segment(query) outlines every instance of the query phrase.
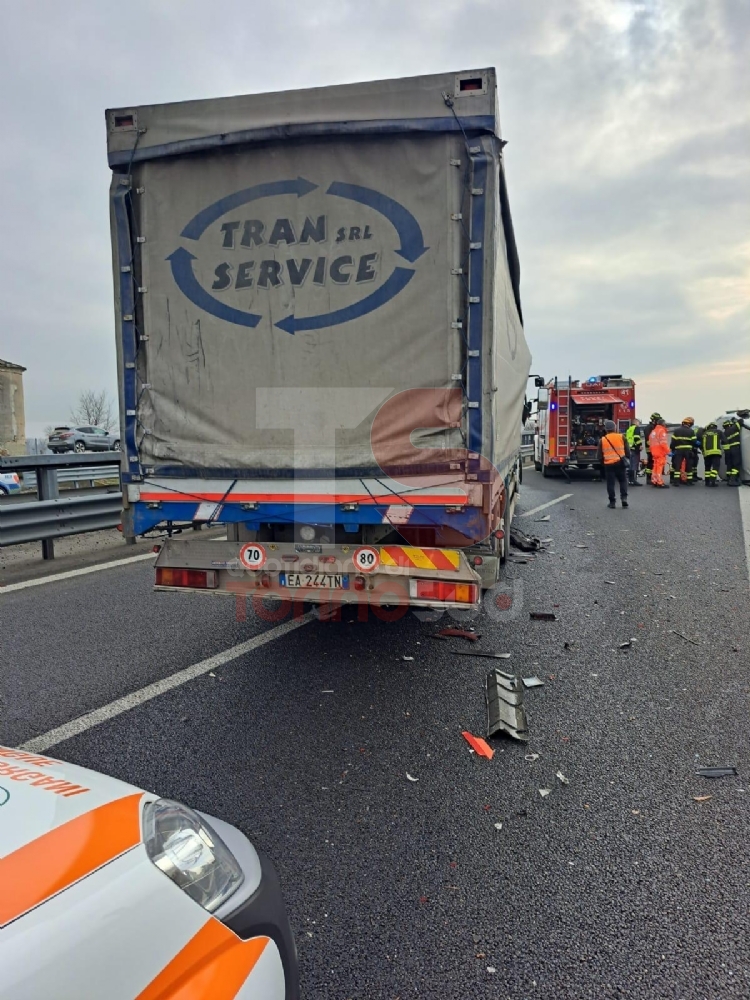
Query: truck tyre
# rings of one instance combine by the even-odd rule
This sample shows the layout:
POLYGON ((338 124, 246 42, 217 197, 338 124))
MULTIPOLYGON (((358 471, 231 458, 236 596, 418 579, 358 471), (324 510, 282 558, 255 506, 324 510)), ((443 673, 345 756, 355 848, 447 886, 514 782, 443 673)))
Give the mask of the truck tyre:
POLYGON ((551 472, 550 467, 546 464, 542 464, 541 470, 543 478, 551 478, 551 472))
POLYGON ((542 463, 535 459, 534 458, 534 463, 535 471, 540 472, 542 471, 542 463))

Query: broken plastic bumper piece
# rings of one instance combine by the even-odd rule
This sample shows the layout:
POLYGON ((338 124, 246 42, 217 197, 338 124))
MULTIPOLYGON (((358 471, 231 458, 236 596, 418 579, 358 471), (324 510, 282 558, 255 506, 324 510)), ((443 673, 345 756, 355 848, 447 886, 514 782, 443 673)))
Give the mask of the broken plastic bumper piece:
POLYGON ((490 737, 502 731, 518 741, 529 741, 527 720, 523 700, 523 684, 518 678, 509 677, 496 669, 488 673, 486 680, 487 736, 490 737))

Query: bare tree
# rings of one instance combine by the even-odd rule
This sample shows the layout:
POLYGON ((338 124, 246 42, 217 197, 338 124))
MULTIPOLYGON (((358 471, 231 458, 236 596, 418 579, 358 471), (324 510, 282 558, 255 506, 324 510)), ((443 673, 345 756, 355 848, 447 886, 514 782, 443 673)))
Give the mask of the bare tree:
POLYGON ((98 392, 91 390, 85 390, 80 393, 77 405, 71 412, 71 420, 78 424, 102 427, 109 432, 116 423, 112 403, 106 390, 98 392))

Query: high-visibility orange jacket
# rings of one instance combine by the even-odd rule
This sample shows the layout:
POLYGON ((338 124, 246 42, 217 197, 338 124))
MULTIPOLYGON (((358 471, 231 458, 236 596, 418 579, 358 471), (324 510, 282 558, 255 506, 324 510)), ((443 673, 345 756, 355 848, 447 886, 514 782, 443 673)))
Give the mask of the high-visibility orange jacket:
POLYGON ((657 451, 665 455, 669 452, 669 438, 667 428, 661 424, 657 424, 651 432, 649 436, 649 445, 652 452, 657 451))
POLYGON ((630 450, 626 441, 622 434, 615 432, 611 432, 604 435, 600 441, 600 445, 601 459, 605 465, 617 464, 629 454, 630 450))

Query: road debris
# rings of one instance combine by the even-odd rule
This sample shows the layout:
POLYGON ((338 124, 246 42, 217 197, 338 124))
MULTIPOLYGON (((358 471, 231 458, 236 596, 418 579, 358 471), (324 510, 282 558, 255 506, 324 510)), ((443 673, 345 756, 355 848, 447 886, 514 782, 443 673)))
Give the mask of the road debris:
POLYGON ((538 537, 529 535, 522 531, 516 527, 512 527, 510 533, 510 542, 512 546, 526 552, 536 552, 541 548, 542 542, 538 537))
POLYGON ((325 689, 321 691, 322 694, 331 695, 335 693, 333 689, 325 689))
POLYGON ((414 783, 419 781, 419 778, 413 776, 407 772, 406 777, 409 781, 414 783))
POLYGON ((695 773, 700 776, 711 778, 718 778, 730 776, 738 776, 738 772, 735 766, 728 765, 726 766, 713 766, 698 768, 695 773))
POLYGON ((610 585, 616 585, 616 581, 608 580, 604 580, 604 583, 610 585))
POLYGON ((522 682, 525 688, 531 688, 544 686, 544 681, 535 675, 530 677, 523 677, 522 682))
POLYGON ((532 762, 540 758, 540 754, 532 752, 533 753, 526 754, 524 758, 525 761, 532 762))
POLYGON ((491 670, 485 679, 485 696, 487 715, 487 738, 503 731, 513 738, 524 742, 528 740, 528 725, 523 700, 523 687, 519 680, 498 670, 491 670))
POLYGON ((495 974, 497 970, 496 969, 496 968, 492 966, 488 966, 486 970, 488 974, 495 974))
POLYGON ((485 651, 481 651, 455 650, 456 655, 476 656, 488 658, 507 659, 511 657, 511 653, 497 653, 485 651))
POLYGON ((545 798, 551 794, 552 789, 550 788, 541 788, 538 790, 541 797, 545 798))
POLYGON ((571 781, 560 771, 556 772, 556 776, 560 782, 564 785, 568 785, 571 781))
POLYGON ((575 547, 581 549, 587 549, 589 545, 585 544, 576 544, 575 547))
POLYGON ((466 629, 448 627, 441 630, 437 634, 444 637, 457 637, 467 639, 468 641, 475 642, 479 640, 481 636, 473 631, 466 629))
POLYGON ((499 831, 502 830, 502 826, 503 826, 502 822, 496 822, 494 825, 495 830, 499 831))
POLYGON ((462 735, 474 752, 479 756, 490 759, 494 756, 494 751, 484 739, 475 736, 467 731, 463 731, 462 735))
POLYGON ((414 661, 414 657, 413 656, 403 655, 402 658, 403 661, 414 661))
POLYGON ((689 637, 683 633, 679 631, 674 629, 670 629, 670 632, 678 636, 689 643, 699 646, 701 644, 699 642, 689 637))
POLYGON ((557 617, 554 613, 548 612, 529 612, 530 620, 549 621, 556 621, 557 617))
POLYGON ((623 650, 628 649, 632 647, 632 640, 628 640, 619 644, 619 648, 623 650))
POLYGON ((700 803, 706 802, 714 797, 710 795, 697 796, 693 796, 693 801, 700 803))
POLYGON ((537 519, 536 517, 535 522, 538 523, 544 522, 548 522, 551 520, 551 516, 549 514, 537 519))

